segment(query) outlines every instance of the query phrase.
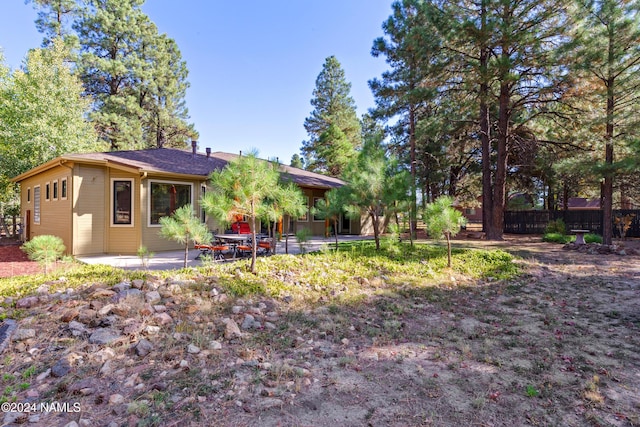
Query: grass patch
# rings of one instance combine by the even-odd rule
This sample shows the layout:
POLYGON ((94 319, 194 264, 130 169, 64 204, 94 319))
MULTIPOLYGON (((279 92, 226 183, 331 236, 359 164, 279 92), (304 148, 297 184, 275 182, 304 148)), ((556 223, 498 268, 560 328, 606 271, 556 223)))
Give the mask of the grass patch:
MULTIPOLYGON (((248 272, 248 259, 232 263, 221 263, 192 270, 164 271, 153 272, 157 276, 173 276, 177 274, 186 279, 213 275, 217 277, 218 286, 232 296, 264 295, 274 297, 287 297, 293 304, 326 303, 330 304, 357 303, 374 294, 381 294, 399 288, 429 288, 449 279, 452 273, 470 279, 487 279, 503 280, 516 276, 519 271, 510 254, 499 250, 454 249, 452 268, 448 270, 446 248, 429 244, 400 244, 391 251, 383 249, 377 252, 373 241, 342 242, 337 250, 331 249, 304 255, 280 255, 258 258, 255 275, 248 272)), ((47 284, 50 292, 99 283, 105 286, 111 286, 124 280, 145 279, 146 271, 129 271, 103 265, 73 264, 62 273, 0 279, 0 296, 22 296, 35 292, 40 285, 47 284)))

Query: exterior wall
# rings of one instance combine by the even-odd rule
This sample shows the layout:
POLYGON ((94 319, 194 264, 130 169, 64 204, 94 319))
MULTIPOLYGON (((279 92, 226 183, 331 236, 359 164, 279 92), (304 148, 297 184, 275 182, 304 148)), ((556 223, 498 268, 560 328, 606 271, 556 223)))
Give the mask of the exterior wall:
POLYGON ((184 246, 160 236, 160 225, 154 225, 150 224, 150 204, 151 182, 168 182, 185 185, 191 185, 191 203, 197 215, 201 217, 200 210, 201 181, 189 181, 164 178, 160 176, 150 176, 146 179, 142 180, 139 189, 140 208, 142 228, 141 229, 142 244, 146 246, 151 251, 159 251, 183 249, 184 246))
POLYGON ((144 219, 141 214, 140 204, 140 179, 138 174, 134 174, 114 169, 109 169, 109 178, 106 184, 107 188, 106 192, 105 203, 106 210, 105 215, 105 219, 107 227, 107 253, 131 254, 135 254, 141 245, 141 233, 144 219), (113 207, 114 199, 113 184, 114 180, 132 180, 132 225, 117 225, 113 223, 113 207))
POLYGON ((25 221, 23 230, 25 240, 29 240, 38 235, 55 235, 62 239, 66 247, 67 253, 71 253, 73 244, 71 232, 71 212, 72 202, 71 191, 72 173, 70 168, 63 166, 57 166, 49 170, 21 182, 21 214, 25 221), (35 209, 34 188, 40 186, 40 222, 35 224, 35 209), (66 178, 67 192, 66 198, 61 198, 62 182, 66 178), (46 199, 46 187, 49 183, 49 200, 46 199), (54 185, 57 185, 57 197, 54 198, 54 185), (26 224, 27 212, 29 210, 29 220, 30 224, 26 224))
POLYGON ((106 252, 106 230, 108 218, 106 214, 107 206, 106 196, 108 189, 108 182, 106 169, 102 167, 96 167, 79 164, 74 166, 74 176, 72 189, 73 193, 73 255, 97 254, 106 252))
POLYGON ((308 209, 306 218, 302 219, 293 220, 293 229, 289 231, 294 234, 299 230, 305 228, 310 229, 313 236, 324 236, 328 225, 324 219, 314 219, 314 218, 310 211, 314 204, 314 200, 318 198, 324 198, 325 190, 321 189, 301 188, 304 195, 308 201, 308 209))

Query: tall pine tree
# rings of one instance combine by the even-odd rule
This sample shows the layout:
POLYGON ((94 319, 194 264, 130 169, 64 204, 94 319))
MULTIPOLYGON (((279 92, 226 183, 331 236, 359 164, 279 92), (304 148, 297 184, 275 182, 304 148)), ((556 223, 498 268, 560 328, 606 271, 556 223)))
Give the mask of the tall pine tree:
POLYGON ((304 123, 305 128, 310 137, 309 141, 304 141, 301 151, 304 157, 306 168, 312 171, 323 173, 333 176, 340 176, 348 163, 355 155, 357 149, 361 144, 361 125, 357 117, 355 103, 350 94, 351 84, 346 81, 344 71, 335 56, 331 56, 326 59, 321 72, 318 76, 311 103, 314 109, 304 123))

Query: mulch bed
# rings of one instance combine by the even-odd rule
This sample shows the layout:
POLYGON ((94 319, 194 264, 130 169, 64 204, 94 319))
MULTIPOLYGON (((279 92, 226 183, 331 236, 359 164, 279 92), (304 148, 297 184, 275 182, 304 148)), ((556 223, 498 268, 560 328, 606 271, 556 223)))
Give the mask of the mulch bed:
POLYGON ((42 267, 36 262, 30 261, 25 253, 21 250, 18 242, 13 241, 5 242, 0 245, 0 278, 18 276, 38 273, 42 271, 42 267))

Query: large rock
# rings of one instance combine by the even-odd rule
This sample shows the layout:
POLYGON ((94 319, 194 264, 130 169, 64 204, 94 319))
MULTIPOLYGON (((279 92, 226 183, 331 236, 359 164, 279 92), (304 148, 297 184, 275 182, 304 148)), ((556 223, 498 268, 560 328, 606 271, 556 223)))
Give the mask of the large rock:
POLYGON ((225 338, 229 340, 242 337, 242 333, 237 323, 233 319, 225 318, 221 321, 226 325, 225 330, 225 338))
POLYGON ((16 303, 16 308, 21 309, 31 308, 38 304, 39 300, 38 297, 34 296, 29 296, 31 297, 27 297, 19 299, 16 303))
POLYGON ((142 339, 136 344, 135 349, 136 354, 140 357, 143 357, 149 354, 154 348, 153 344, 149 341, 145 339, 142 339))
POLYGON ((113 329, 107 328, 103 328, 95 331, 90 335, 89 340, 90 344, 95 344, 104 345, 109 344, 117 339, 121 336, 119 332, 113 329))

